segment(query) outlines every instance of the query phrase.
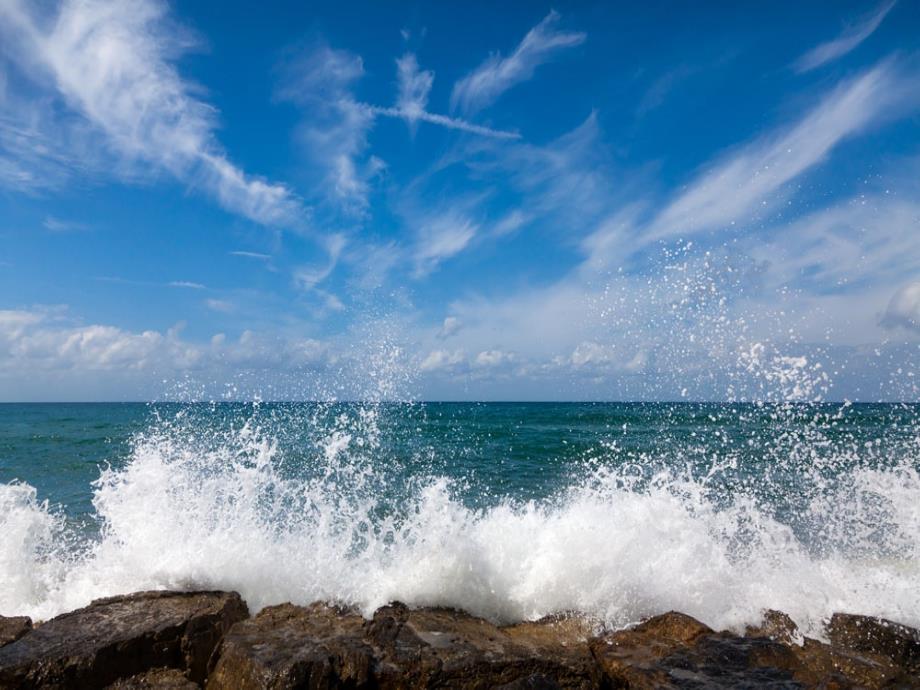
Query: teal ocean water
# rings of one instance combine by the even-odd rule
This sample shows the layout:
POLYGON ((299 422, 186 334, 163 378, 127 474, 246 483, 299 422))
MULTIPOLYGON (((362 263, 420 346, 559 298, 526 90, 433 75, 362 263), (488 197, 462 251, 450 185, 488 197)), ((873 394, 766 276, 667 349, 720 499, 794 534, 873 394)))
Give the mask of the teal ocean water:
POLYGON ((899 404, 266 403, 164 404, 0 404, 0 613, 46 617, 116 592, 163 587, 202 587, 240 590, 253 609, 276 602, 327 599, 353 604, 368 612, 388 601, 457 606, 502 622, 577 610, 613 627, 673 608, 688 612, 717 627, 755 622, 763 608, 785 609, 808 631, 832 611, 849 610, 920 624, 920 406, 899 404))

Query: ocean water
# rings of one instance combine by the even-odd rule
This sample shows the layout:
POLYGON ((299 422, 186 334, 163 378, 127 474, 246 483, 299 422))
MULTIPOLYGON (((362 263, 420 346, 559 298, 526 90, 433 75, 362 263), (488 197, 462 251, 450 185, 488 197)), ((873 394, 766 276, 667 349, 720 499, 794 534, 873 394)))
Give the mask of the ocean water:
POLYGON ((920 626, 920 406, 900 404, 402 403, 219 403, 207 404, 0 404, 0 613, 44 619, 102 596, 148 588, 214 588, 239 590, 253 610, 277 602, 341 601, 370 612, 387 601, 454 606, 504 623, 576 610, 604 626, 617 627, 666 610, 679 609, 713 626, 738 628, 758 620, 765 607, 785 610, 810 634, 820 634, 821 620, 836 610, 878 615, 920 626))

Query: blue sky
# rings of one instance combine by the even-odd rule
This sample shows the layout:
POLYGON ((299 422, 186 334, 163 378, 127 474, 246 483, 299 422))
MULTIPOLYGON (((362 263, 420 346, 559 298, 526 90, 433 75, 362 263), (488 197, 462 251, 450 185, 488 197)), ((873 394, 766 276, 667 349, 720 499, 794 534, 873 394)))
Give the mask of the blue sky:
POLYGON ((150 399, 175 396, 288 398, 409 396, 442 399, 919 399, 920 313, 920 2, 713 4, 703 7, 680 3, 271 3, 168 3, 151 0, 0 1, 0 400, 150 399))

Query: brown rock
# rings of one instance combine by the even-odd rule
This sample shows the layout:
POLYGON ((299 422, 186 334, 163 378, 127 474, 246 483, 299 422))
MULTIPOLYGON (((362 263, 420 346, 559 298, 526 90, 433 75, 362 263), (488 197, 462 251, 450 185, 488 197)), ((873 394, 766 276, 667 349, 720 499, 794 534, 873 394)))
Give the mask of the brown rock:
POLYGON ((856 653, 817 641, 806 637, 802 646, 792 645, 788 647, 794 658, 792 662, 780 665, 793 673, 793 677, 807 687, 862 688, 871 690, 883 688, 914 688, 919 687, 904 671, 883 657, 869 654, 856 653))
POLYGON ((746 630, 746 637, 765 637, 788 644, 794 644, 801 642, 803 638, 795 622, 784 612, 773 610, 765 610, 763 614, 763 620, 759 626, 748 626, 746 630))
POLYGON ((248 617, 247 609, 238 594, 221 592, 144 592, 98 600, 86 607, 54 618, 10 644, 0 648, 0 687, 102 688, 120 679, 138 675, 157 667, 183 669, 192 681, 200 683, 204 681, 211 653, 226 630, 234 623, 248 617))
POLYGON ((591 688, 600 686, 601 676, 585 640, 573 635, 573 626, 549 621, 499 628, 484 620, 452 609, 427 609, 411 610, 399 604, 379 609, 367 627, 367 637, 379 652, 379 663, 376 668, 377 680, 381 688, 418 687, 481 688, 591 688))
POLYGON ((780 663, 795 661, 786 646, 766 637, 743 638, 729 633, 716 633, 695 619, 680 613, 670 612, 629 629, 606 634, 591 640, 591 649, 613 688, 647 689, 700 688, 799 688, 803 686, 792 679, 792 672, 780 667, 780 663))
POLYGON ((26 617, 6 617, 0 616, 0 647, 4 646, 17 640, 32 629, 32 622, 30 618, 26 617))
POLYGON ((889 659, 895 664, 904 668, 920 670, 920 630, 885 619, 840 613, 835 613, 826 627, 827 637, 833 645, 858 652, 865 652, 878 655, 889 659))
POLYGON ((109 690, 199 690, 200 686, 190 680, 180 671, 176 669, 155 669, 148 672, 117 681, 106 689, 109 690))
POLYGON ((557 621, 524 624, 503 629, 462 612, 446 609, 410 610, 399 603, 379 609, 369 622, 355 612, 321 604, 304 607, 285 605, 266 609, 255 617, 236 625, 228 632, 219 649, 216 664, 208 682, 208 690, 241 690, 245 688, 397 688, 494 688, 519 689, 599 687, 601 678, 582 634, 579 638, 574 624, 557 621))
POLYGON ((307 608, 286 604, 266 608, 253 618, 236 624, 228 631, 215 655, 216 663, 208 681, 209 690, 309 688, 367 687, 372 679, 373 651, 362 639, 365 620, 356 612, 316 602, 307 608))

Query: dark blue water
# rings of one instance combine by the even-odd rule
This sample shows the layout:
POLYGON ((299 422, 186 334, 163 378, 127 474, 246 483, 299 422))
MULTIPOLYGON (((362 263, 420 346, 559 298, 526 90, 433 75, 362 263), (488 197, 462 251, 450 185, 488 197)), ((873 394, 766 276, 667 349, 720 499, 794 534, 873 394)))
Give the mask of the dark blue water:
MULTIPOLYGON (((663 466, 692 467, 698 476, 717 464, 727 466, 714 480, 726 493, 742 485, 753 491, 766 475, 789 473, 789 487, 774 481, 765 489, 794 491, 797 465, 828 466, 831 473, 845 471, 857 465, 888 466, 914 460, 920 404, 795 405, 657 403, 388 403, 379 405, 377 460, 398 466, 406 472, 449 476, 466 489, 464 498, 471 504, 489 504, 506 497, 525 499, 551 496, 597 464, 630 465, 643 477, 663 466)), ((254 403, 41 403, 33 404, 0 404, 0 482, 23 481, 37 487, 40 496, 62 506, 70 516, 91 514, 92 484, 103 466, 121 467, 131 459, 136 439, 147 430, 167 425, 207 442, 222 431, 253 422, 277 441, 286 465, 306 472, 321 453, 338 416, 354 418, 363 407, 354 404, 254 403)))

